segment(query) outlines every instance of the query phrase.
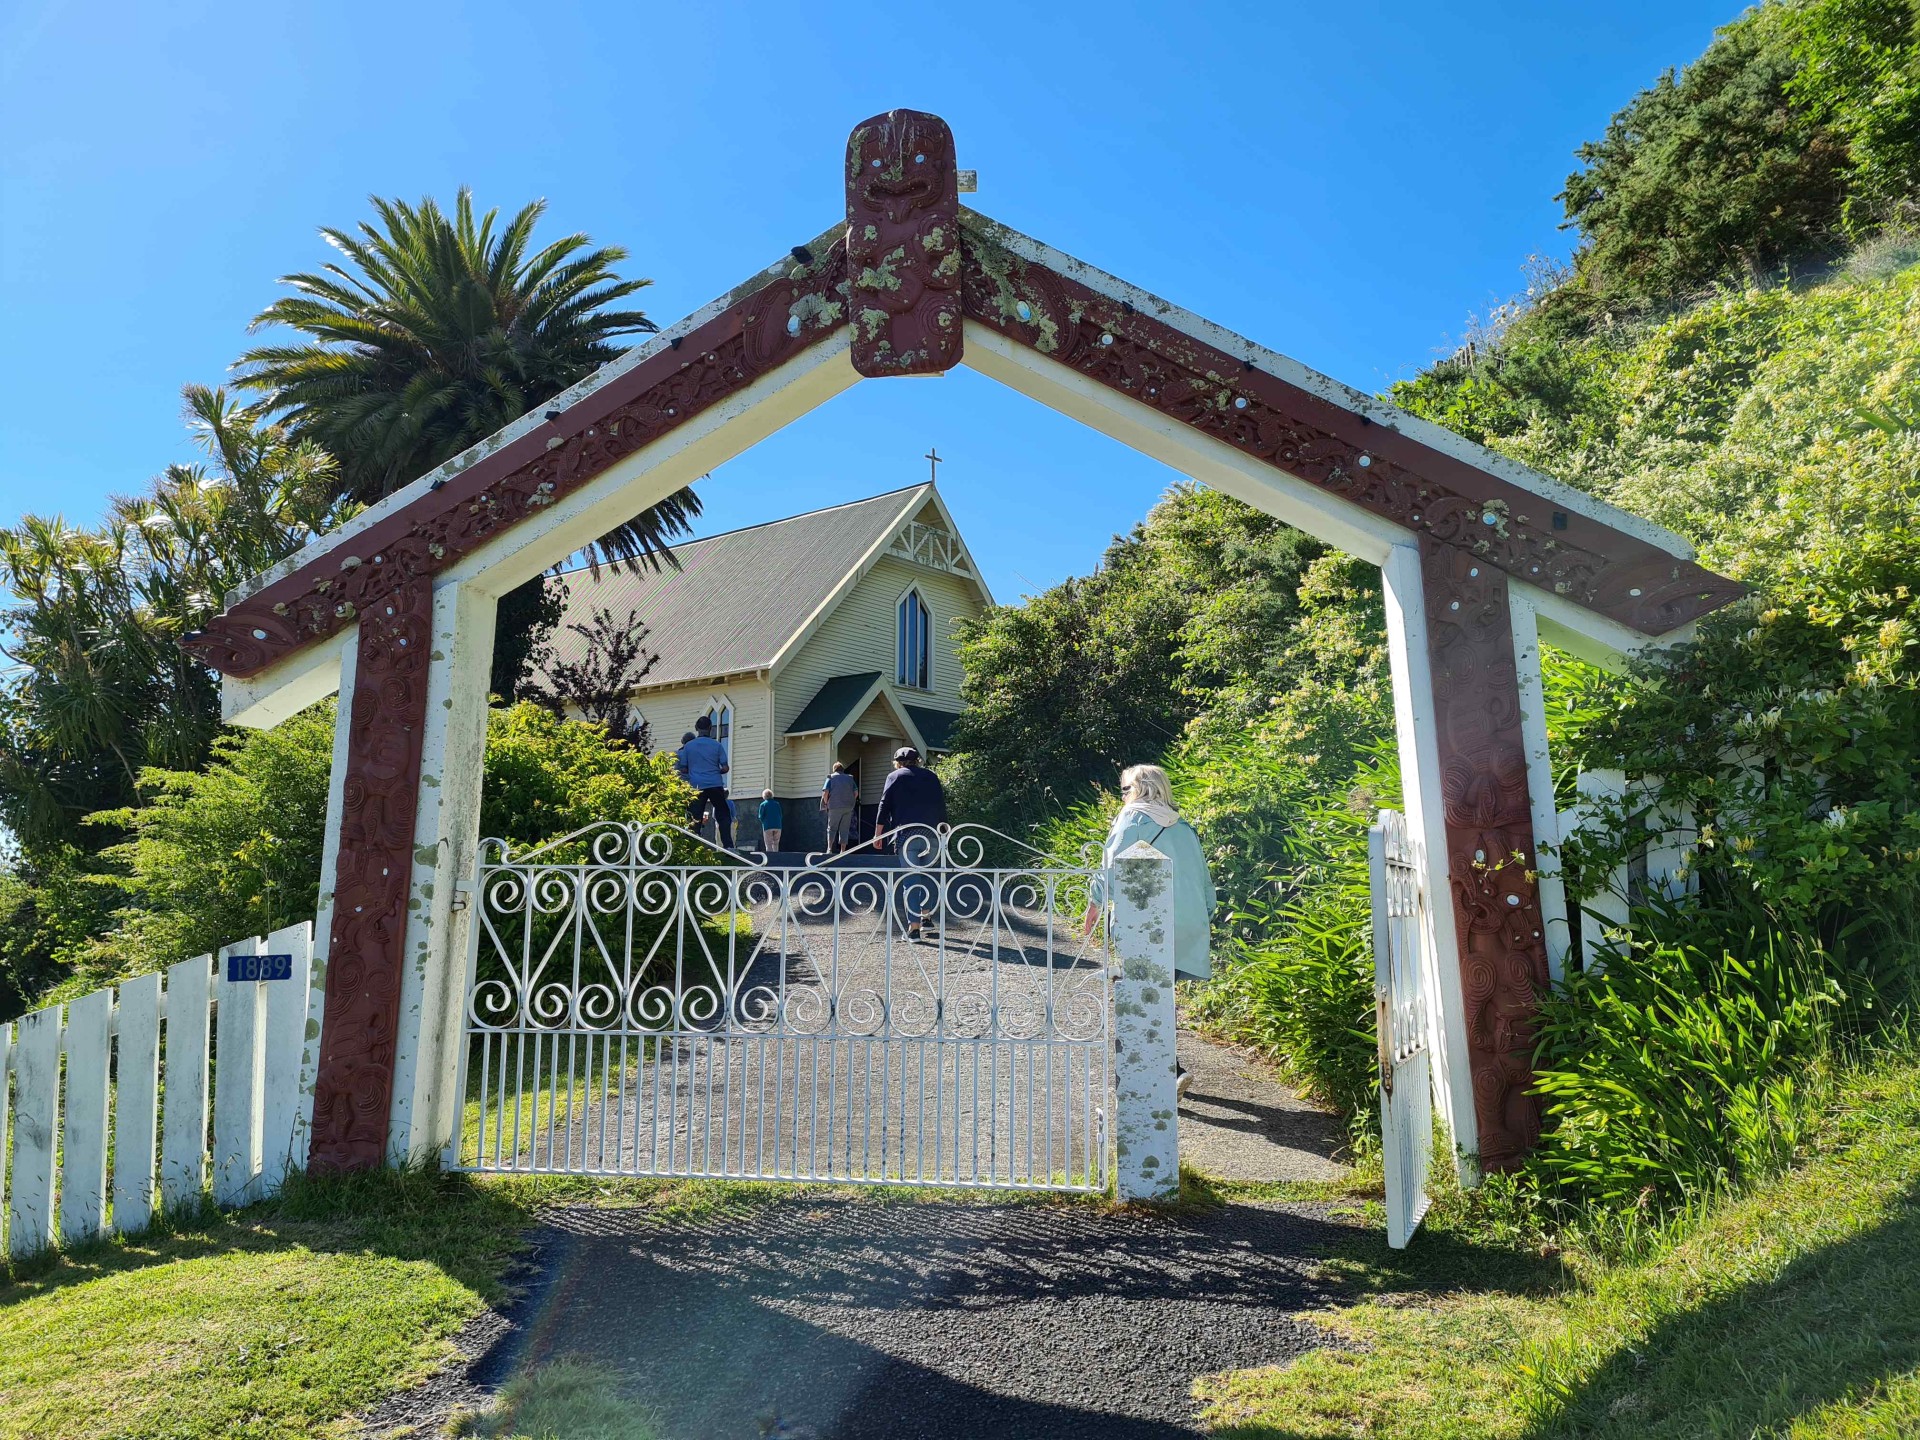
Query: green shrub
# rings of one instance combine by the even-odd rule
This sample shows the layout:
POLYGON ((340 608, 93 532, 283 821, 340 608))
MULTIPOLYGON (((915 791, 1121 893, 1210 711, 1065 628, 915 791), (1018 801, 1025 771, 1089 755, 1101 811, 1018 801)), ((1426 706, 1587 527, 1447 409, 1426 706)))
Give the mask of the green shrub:
MULTIPOLYGON (((1711 918, 1695 915, 1683 928, 1706 936, 1702 943, 1644 944, 1610 959, 1604 969, 1573 973, 1561 991, 1543 997, 1535 1074, 1547 1128, 1528 1168, 1562 1196, 1606 1208, 1643 1209, 1651 1199, 1670 1207, 1779 1170, 1791 1159, 1820 1103, 1816 1074, 1831 1056, 1837 1014, 1847 996, 1818 946, 1790 933, 1754 931, 1732 946, 1721 942, 1711 918)), ((1640 927, 1658 929, 1659 917, 1643 912, 1640 927)))
MULTIPOLYGON (((0 931, 0 956, 14 980, 19 1006, 76 994, 314 916, 317 908, 335 708, 329 700, 264 731, 225 731, 205 771, 144 771, 144 805, 105 817, 130 828, 133 839, 104 853, 110 868, 87 868, 78 855, 50 871, 0 878, 0 916, 14 919, 0 931)), ((608 738, 597 726, 559 720, 538 706, 525 703, 490 713, 481 812, 481 835, 504 838, 521 851, 601 820, 682 823, 690 794, 667 756, 648 756, 608 738)))
POLYGON ((683 824, 692 793, 676 774, 670 754, 647 755, 607 737, 598 726, 558 719, 538 705, 522 703, 492 712, 489 725, 481 814, 481 836, 505 838, 520 850, 602 821, 628 821, 652 824, 683 824))
POLYGON ((1233 937, 1219 957, 1213 981, 1193 996, 1194 1013, 1274 1055, 1301 1089, 1342 1115, 1357 1138, 1376 1131, 1377 1049, 1374 1028, 1374 976, 1367 832, 1379 807, 1400 807, 1398 765, 1384 754, 1363 765, 1345 796, 1308 799, 1292 817, 1286 846, 1290 864, 1263 892, 1242 900, 1230 916, 1233 937))

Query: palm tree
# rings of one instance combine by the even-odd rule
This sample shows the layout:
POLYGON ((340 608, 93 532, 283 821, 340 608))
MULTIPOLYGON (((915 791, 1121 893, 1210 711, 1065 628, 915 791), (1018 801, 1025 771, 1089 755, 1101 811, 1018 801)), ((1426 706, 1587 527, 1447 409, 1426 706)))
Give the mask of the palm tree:
MULTIPOLYGON (((618 277, 613 267, 628 257, 620 247, 593 248, 586 234, 568 235, 530 254, 532 233, 546 202, 530 202, 496 233, 497 209, 476 221, 470 189, 461 188, 451 221, 430 197, 414 205, 371 197, 381 225, 361 222, 357 235, 326 227, 321 232, 345 260, 282 279, 300 293, 279 299, 255 317, 251 328, 286 327, 310 338, 304 343, 257 346, 240 357, 238 385, 265 394, 264 406, 296 438, 313 439, 338 459, 343 493, 366 503, 382 498, 559 393, 620 353, 617 338, 656 330, 642 310, 614 307, 652 282, 618 277)), ((688 532, 701 502, 684 488, 597 541, 598 556, 617 561, 672 564, 668 541, 688 532)))

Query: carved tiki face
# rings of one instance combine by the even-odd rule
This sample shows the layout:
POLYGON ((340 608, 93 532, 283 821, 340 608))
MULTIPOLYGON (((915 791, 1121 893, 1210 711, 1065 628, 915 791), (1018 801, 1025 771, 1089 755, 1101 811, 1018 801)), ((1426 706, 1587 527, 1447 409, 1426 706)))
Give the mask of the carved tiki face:
POLYGON ((962 353, 961 258, 957 179, 951 130, 938 116, 898 109, 870 119, 852 130, 847 147, 848 255, 848 302, 853 331, 851 357, 856 371, 869 376, 937 373, 958 363, 962 353))
POLYGON ((889 225, 906 225, 915 212, 942 204, 957 205, 957 178, 953 164, 954 143, 950 127, 939 117, 916 111, 894 110, 866 122, 851 132, 848 158, 850 188, 857 190, 862 209, 883 216, 889 225))

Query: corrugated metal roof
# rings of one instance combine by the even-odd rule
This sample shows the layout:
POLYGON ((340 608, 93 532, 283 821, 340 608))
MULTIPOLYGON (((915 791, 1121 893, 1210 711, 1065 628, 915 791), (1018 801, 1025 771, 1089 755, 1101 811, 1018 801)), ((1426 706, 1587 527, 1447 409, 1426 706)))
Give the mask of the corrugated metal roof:
POLYGON ((799 735, 824 730, 836 730, 881 678, 881 671, 829 677, 788 728, 787 735, 799 735))
POLYGON ((863 500, 674 546, 681 569, 656 572, 603 566, 597 579, 586 567, 555 577, 568 588, 567 607, 551 641, 556 660, 580 660, 586 643, 570 626, 590 624, 593 611, 607 607, 620 620, 633 610, 648 627, 647 646, 661 658, 643 682, 649 688, 766 667, 871 548, 901 520, 908 496, 924 487, 912 486, 863 500))
POLYGON ((951 749, 952 730, 959 717, 956 713, 906 703, 904 707, 929 749, 945 751, 951 749))

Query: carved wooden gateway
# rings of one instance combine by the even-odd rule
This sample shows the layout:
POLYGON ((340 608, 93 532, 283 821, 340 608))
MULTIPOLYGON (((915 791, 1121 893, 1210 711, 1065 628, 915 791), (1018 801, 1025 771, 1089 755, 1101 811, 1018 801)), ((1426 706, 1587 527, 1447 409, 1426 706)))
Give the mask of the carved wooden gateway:
POLYGON ((1696 564, 1679 538, 1488 452, 959 206, 953 135, 938 116, 898 109, 854 127, 845 156, 847 221, 267 574, 186 646, 225 675, 229 719, 265 725, 336 689, 342 694, 323 894, 327 984, 310 1163, 322 1170, 439 1152, 453 1130, 467 908, 458 887, 474 870, 488 662, 496 596, 865 377, 936 374, 964 363, 1384 569, 1408 827, 1421 844, 1435 901, 1430 942, 1437 1097, 1463 1155, 1493 1169, 1513 1162, 1538 1136, 1538 1112, 1527 1092, 1535 997, 1556 970, 1565 903, 1554 874, 1555 818, 1538 676, 1539 636, 1601 661, 1678 633, 1740 589, 1696 564))

